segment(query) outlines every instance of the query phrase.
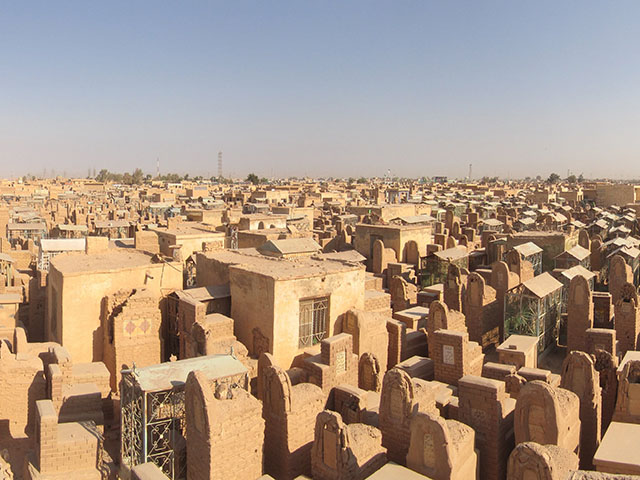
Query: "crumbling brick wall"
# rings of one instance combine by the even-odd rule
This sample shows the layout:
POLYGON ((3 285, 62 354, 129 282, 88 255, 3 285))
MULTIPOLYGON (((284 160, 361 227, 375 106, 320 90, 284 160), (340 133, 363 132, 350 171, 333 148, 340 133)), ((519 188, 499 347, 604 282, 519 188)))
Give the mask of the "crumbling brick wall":
POLYGON ((268 453, 265 457, 265 472, 279 479, 293 479, 300 475, 311 475, 311 449, 314 437, 314 425, 317 414, 325 408, 326 396, 318 386, 307 383, 303 383, 293 386, 286 372, 277 366, 267 366, 262 373, 264 389, 263 396, 263 417, 265 421, 265 445, 268 445, 268 453))
POLYGON ((110 381, 112 390, 117 392, 119 387, 120 373, 124 365, 132 367, 133 363, 140 367, 161 363, 161 338, 160 333, 162 317, 158 298, 147 290, 134 291, 121 291, 103 298, 102 312, 102 321, 104 336, 104 356, 103 360, 111 375, 110 381))
POLYGON ((15 437, 21 436, 32 431, 35 418, 35 401, 46 398, 46 382, 42 360, 37 357, 26 354, 15 355, 10 352, 7 345, 0 341, 0 423, 8 423, 10 434, 15 437))
POLYGON ((308 376, 308 381, 320 387, 327 395, 333 387, 340 384, 358 385, 358 356, 352 352, 352 336, 346 333, 342 333, 326 339, 323 339, 321 343, 321 354, 304 359, 302 365, 308 376))
POLYGON ((257 478, 262 475, 264 431, 264 421, 261 414, 261 404, 245 390, 226 386, 218 386, 214 392, 206 377, 201 372, 195 371, 189 374, 185 388, 185 399, 187 442, 187 475, 190 480, 240 480, 257 478))
POLYGON ((472 427, 476 433, 476 444, 481 458, 480 467, 480 478, 490 480, 500 480, 505 478, 507 458, 514 445, 513 430, 513 413, 515 405, 515 401, 507 396, 504 383, 493 379, 487 379, 471 375, 462 378, 458 383, 459 407, 458 420, 472 427))
POLYGON ((382 434, 382 445, 387 448, 389 460, 405 465, 410 441, 410 424, 413 413, 417 411, 436 413, 435 393, 424 380, 413 379, 404 371, 396 367, 388 371, 384 377, 381 395, 379 419, 379 423, 382 434))

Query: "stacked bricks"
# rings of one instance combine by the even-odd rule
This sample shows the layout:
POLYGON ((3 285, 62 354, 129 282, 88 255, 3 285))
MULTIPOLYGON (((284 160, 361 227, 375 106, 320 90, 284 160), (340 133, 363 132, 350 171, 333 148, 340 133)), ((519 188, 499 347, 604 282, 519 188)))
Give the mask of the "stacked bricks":
POLYGON ((185 394, 187 439, 188 476, 189 480, 240 480, 260 477, 262 473, 264 433, 264 421, 261 416, 261 403, 243 389, 225 388, 216 388, 215 394, 206 377, 197 371, 189 374, 185 394))
POLYGON ((437 413, 435 398, 435 392, 426 381, 411 378, 406 372, 396 367, 388 371, 385 375, 383 382, 379 412, 379 427, 382 432, 382 445, 387 448, 387 455, 390 461, 405 465, 410 441, 410 429, 411 419, 415 411, 437 413))
POLYGON ((638 307, 638 295, 634 285, 631 283, 626 283, 620 289, 618 301, 614 304, 615 318, 615 329, 618 342, 618 354, 622 357, 628 350, 636 350, 640 333, 640 310, 638 307))
POLYGON ((327 398, 318 386, 308 383, 303 383, 293 386, 286 372, 277 366, 267 366, 263 371, 263 417, 265 421, 265 445, 268 445, 268 453, 265 457, 265 472, 278 479, 293 479, 301 475, 311 476, 311 450, 314 438, 314 425, 316 417, 324 408, 327 398))
POLYGON ((162 318, 158 300, 152 293, 146 290, 128 292, 119 292, 112 296, 105 297, 103 301, 105 314, 103 324, 105 333, 104 344, 104 361, 111 374, 111 389, 117 392, 120 379, 120 371, 124 364, 130 368, 135 364, 138 368, 160 363, 161 359, 161 346, 160 331, 162 318))
POLYGON ((318 386, 327 394, 329 393, 332 388, 340 384, 358 385, 358 355, 353 353, 353 345, 352 336, 346 333, 342 333, 321 341, 321 351, 320 356, 316 355, 305 359, 302 364, 308 375, 308 381, 318 386))
POLYGON ((561 387, 574 392, 580 399, 580 419, 581 423, 580 444, 580 467, 584 469, 593 469, 593 457, 600 443, 601 437, 602 405, 601 388, 599 382, 599 374, 596 370, 594 362, 591 356, 583 352, 570 352, 565 359, 563 365, 561 387))
POLYGON ((233 319, 224 315, 217 313, 207 315, 203 320, 200 320, 193 324, 191 335, 191 346, 187 348, 187 358, 198 356, 218 354, 228 354, 234 347, 234 354, 244 356, 248 353, 245 346, 238 342, 233 333, 234 324, 233 319))
POLYGON ((595 354, 597 350, 602 350, 607 352, 616 357, 616 331, 611 329, 603 328, 591 328, 586 330, 586 337, 585 352, 591 354, 595 354))
POLYGON ((389 317, 380 313, 353 309, 346 313, 342 322, 342 332, 351 335, 353 340, 353 352, 360 356, 366 353, 374 354, 382 368, 386 371, 388 353, 389 337, 386 326, 389 317))
POLYGON ((498 345, 500 342, 500 326, 501 310, 505 307, 501 303, 497 301, 497 294, 495 289, 485 284, 485 281, 482 276, 475 272, 468 276, 466 292, 466 323, 469 333, 469 337, 472 341, 476 342, 484 349, 492 345, 498 345))
POLYGON ((365 296, 364 309, 367 311, 376 311, 385 312, 391 309, 390 305, 391 303, 391 298, 390 294, 384 292, 379 290, 365 290, 365 296))
POLYGON ((460 379, 458 383, 458 395, 459 401, 458 420, 472 427, 476 433, 476 445, 480 453, 480 478, 488 480, 501 480, 505 478, 507 459, 514 445, 513 430, 513 414, 515 406, 515 401, 509 397, 505 390, 504 382, 472 375, 468 375, 460 379))
POLYGON ((36 467, 42 475, 69 473, 74 478, 101 478, 100 472, 96 469, 98 461, 98 452, 101 447, 100 435, 95 431, 91 432, 84 426, 77 423, 58 424, 58 419, 53 404, 50 400, 39 400, 37 404, 37 463, 36 467))
POLYGON ((609 292, 592 292, 592 297, 594 305, 594 327, 599 328, 613 328, 613 312, 612 297, 609 292))
POLYGON ((407 328, 405 323, 395 320, 389 319, 386 324, 388 335, 388 357, 387 368, 390 369, 402 361, 403 352, 406 348, 406 332, 407 328))
POLYGON ((568 300, 567 305, 567 352, 576 351, 586 351, 587 338, 587 330, 593 327, 593 305, 591 292, 587 281, 582 275, 577 275, 571 279, 569 286, 568 300))
POLYGON ((196 322, 202 322, 206 316, 206 304, 197 300, 185 296, 180 298, 178 303, 177 324, 178 334, 180 343, 179 354, 179 358, 188 358, 192 340, 191 336, 193 327, 196 322))
POLYGON ((430 356, 434 363, 434 377, 438 381, 453 385, 457 385, 459 379, 466 375, 481 375, 484 356, 480 347, 476 342, 469 342, 469 337, 467 333, 457 331, 440 329, 432 334, 432 351, 430 351, 430 356))
POLYGON ((509 365, 500 363, 488 362, 483 365, 482 370, 482 377, 488 378, 501 381, 506 381, 506 378, 510 375, 516 374, 517 368, 513 365, 509 365))
POLYGON ((0 342, 0 423, 7 422, 12 437, 22 437, 26 432, 31 433, 34 426, 32 420, 35 416, 35 401, 47 398, 46 385, 46 380, 43 369, 43 361, 38 357, 26 354, 12 354, 5 343, 0 342))

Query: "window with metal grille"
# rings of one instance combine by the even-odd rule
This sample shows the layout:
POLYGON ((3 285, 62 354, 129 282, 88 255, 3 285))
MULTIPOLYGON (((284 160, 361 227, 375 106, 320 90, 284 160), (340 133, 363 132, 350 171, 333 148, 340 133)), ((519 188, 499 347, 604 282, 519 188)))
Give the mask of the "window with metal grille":
POLYGON ((326 320, 329 302, 328 296, 319 298, 303 300, 300 301, 299 320, 299 348, 305 348, 317 344, 325 337, 326 331, 326 320))

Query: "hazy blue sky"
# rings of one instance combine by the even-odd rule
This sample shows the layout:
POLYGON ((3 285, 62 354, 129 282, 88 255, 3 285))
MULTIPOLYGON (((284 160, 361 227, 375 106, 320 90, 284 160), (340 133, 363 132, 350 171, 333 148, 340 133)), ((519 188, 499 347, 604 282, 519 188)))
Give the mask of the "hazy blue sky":
POLYGON ((400 176, 465 175, 471 162, 475 175, 518 176, 574 172, 587 176, 640 177, 640 1, 402 1, 152 1, 30 1, 0 0, 0 176, 52 171, 86 175, 88 167, 124 171, 139 167, 152 174, 159 156, 162 170, 211 175, 217 173, 217 151, 224 150, 224 174, 242 176, 253 171, 260 175, 375 176, 388 171, 400 176))

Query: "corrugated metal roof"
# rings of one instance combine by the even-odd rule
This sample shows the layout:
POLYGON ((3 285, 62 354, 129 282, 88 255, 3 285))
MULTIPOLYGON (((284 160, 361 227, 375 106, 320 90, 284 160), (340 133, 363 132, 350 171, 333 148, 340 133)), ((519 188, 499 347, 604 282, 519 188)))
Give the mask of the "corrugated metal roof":
POLYGON ((7 226, 8 230, 12 231, 13 230, 47 230, 46 223, 35 222, 33 223, 9 223, 7 226))
POLYGON ((563 286, 562 284, 547 272, 545 272, 523 283, 523 286, 539 298, 542 298, 559 289, 563 286))
POLYGON ((457 246, 457 247, 450 248, 442 251, 436 252, 434 255, 443 260, 455 260, 463 258, 469 255, 468 251, 465 247, 461 247, 457 246))
POLYGON ((585 268, 581 265, 577 265, 563 271, 561 274, 563 276, 570 280, 575 276, 580 275, 589 280, 594 277, 595 277, 595 273, 585 268))
POLYGON ((533 242, 528 242, 523 244, 512 247, 517 251, 524 257, 528 257, 542 252, 543 250, 533 242))
POLYGON ((77 231, 84 232, 88 231, 88 226, 86 225, 63 224, 62 224, 58 224, 57 228, 62 231, 77 231))
POLYGON ((494 226, 500 226, 504 224, 503 222, 496 219, 490 218, 488 219, 483 220, 483 222, 485 225, 494 226))
POLYGON ((203 372, 206 377, 211 380, 240 374, 248 372, 247 368, 238 360, 231 355, 210 355, 171 362, 167 362, 146 367, 135 370, 135 376, 142 390, 148 392, 167 390, 184 385, 190 372, 196 370, 203 372))
POLYGON ((579 245, 575 245, 575 246, 557 256, 568 255, 580 261, 581 261, 590 256, 590 251, 583 247, 579 245))
POLYGON ((14 263, 15 261, 11 256, 5 253, 0 253, 0 261, 11 262, 9 263, 14 263))
POLYGON ((631 258, 638 258, 640 255, 640 250, 634 247, 631 247, 625 246, 616 250, 609 255, 608 258, 610 258, 616 255, 617 254, 625 255, 631 258))

